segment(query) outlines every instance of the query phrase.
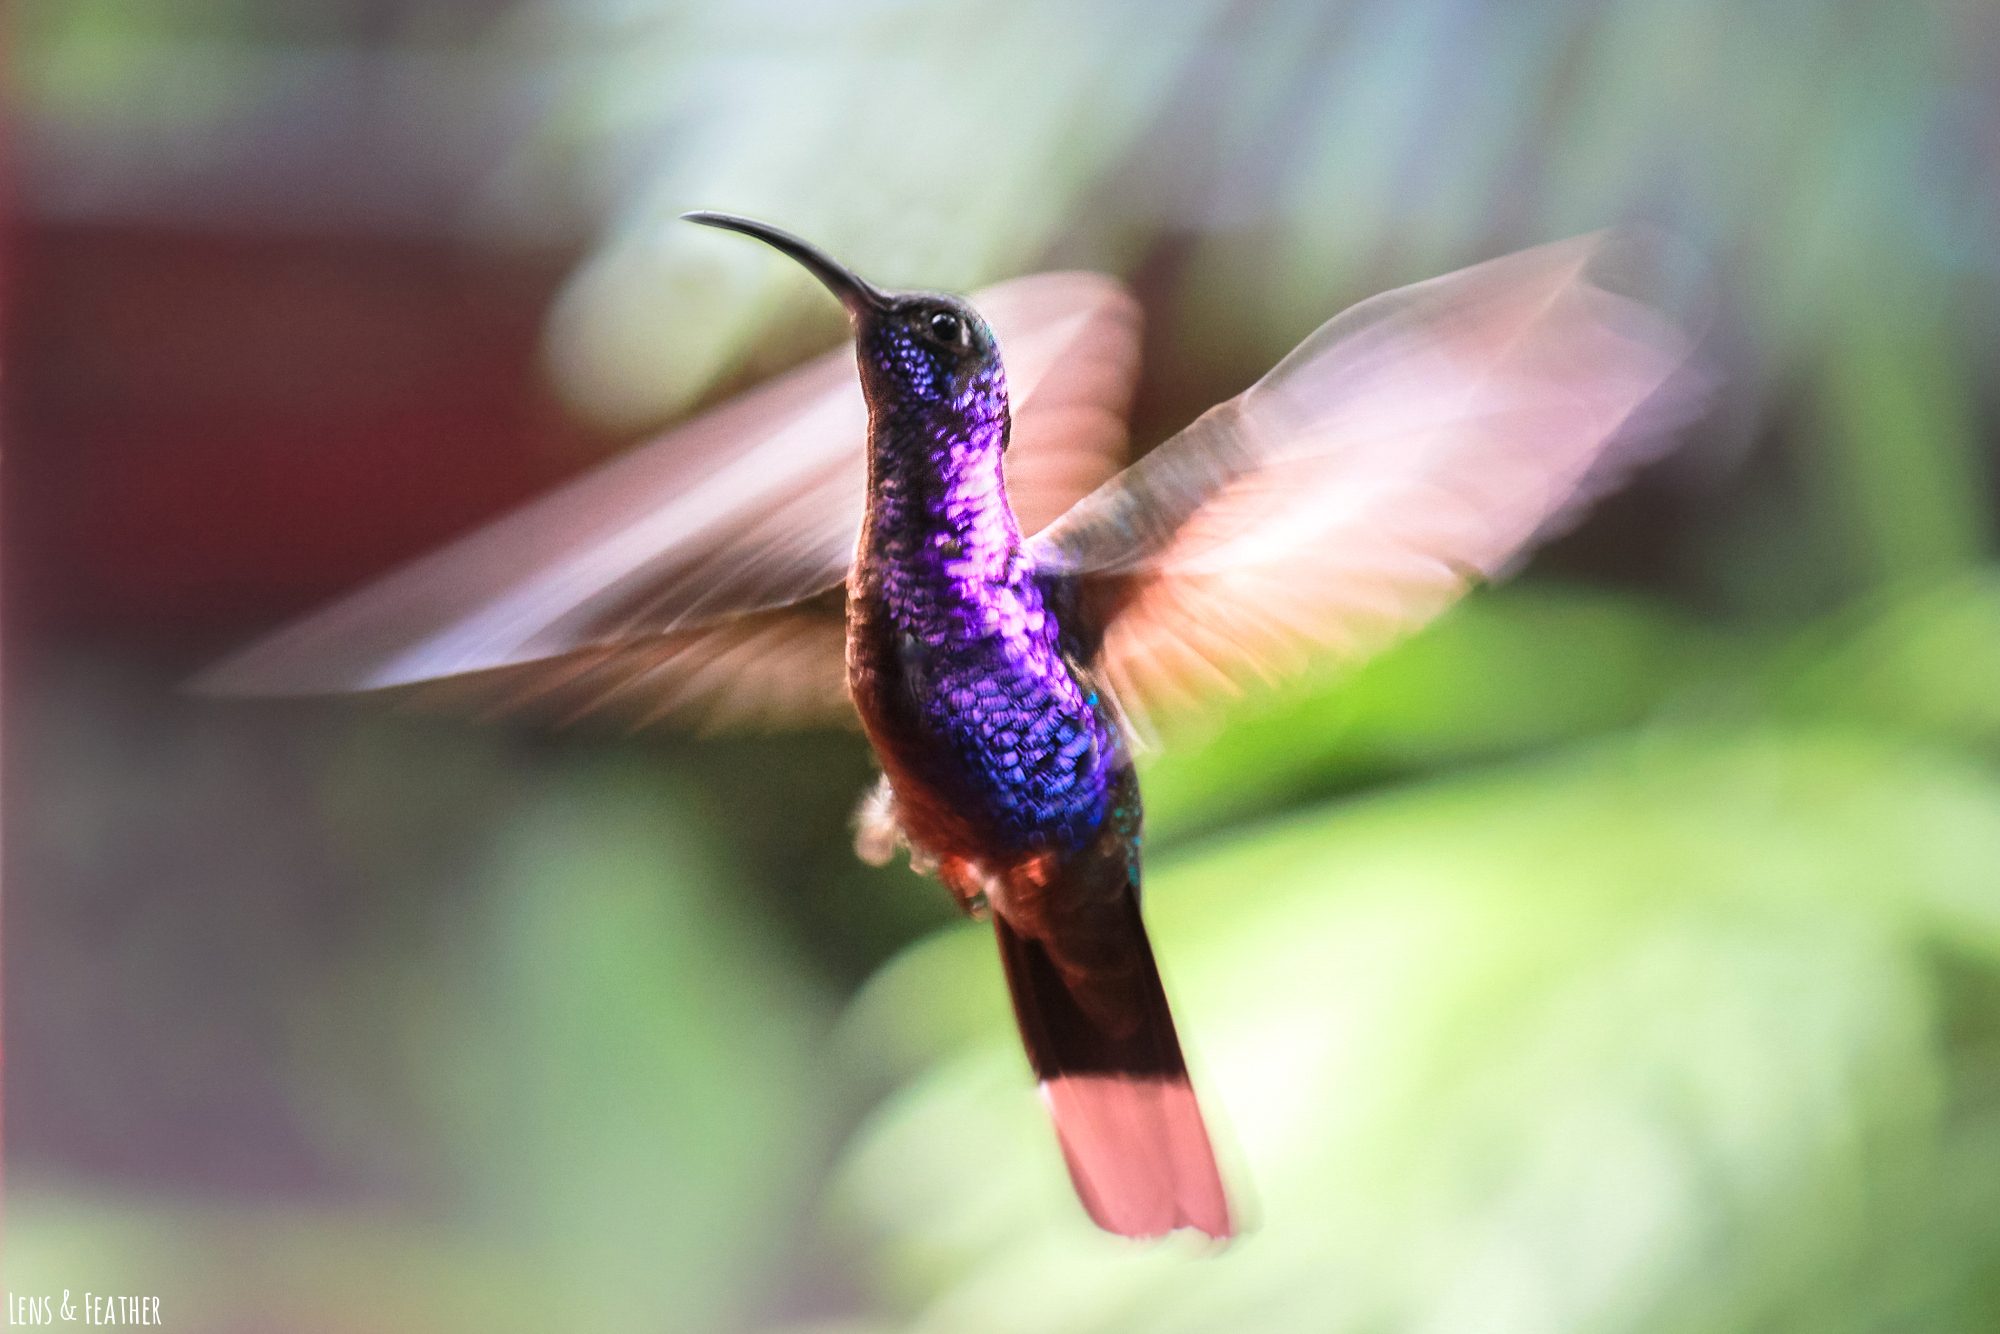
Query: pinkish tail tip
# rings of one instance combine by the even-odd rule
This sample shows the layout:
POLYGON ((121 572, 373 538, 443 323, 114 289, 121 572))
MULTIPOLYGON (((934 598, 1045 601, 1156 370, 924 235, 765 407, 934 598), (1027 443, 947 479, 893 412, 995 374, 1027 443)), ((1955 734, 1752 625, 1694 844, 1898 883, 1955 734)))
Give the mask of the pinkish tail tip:
POLYGON ((1187 1226, 1222 1240, 1234 1232, 1221 1178, 1193 1090, 1184 1078, 1094 1074, 1056 1077, 1041 1084, 1077 1192, 1089 1216, 1104 1230, 1130 1237, 1157 1237, 1187 1226))

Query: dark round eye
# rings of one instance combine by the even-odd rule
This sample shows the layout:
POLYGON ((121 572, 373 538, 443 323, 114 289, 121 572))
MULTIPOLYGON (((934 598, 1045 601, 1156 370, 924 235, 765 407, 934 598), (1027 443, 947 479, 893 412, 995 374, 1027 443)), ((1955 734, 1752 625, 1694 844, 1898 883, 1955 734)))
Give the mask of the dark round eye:
POLYGON ((968 330, 963 319, 950 311, 938 310, 930 314, 926 322, 928 334, 938 342, 947 346, 962 347, 968 345, 968 330))

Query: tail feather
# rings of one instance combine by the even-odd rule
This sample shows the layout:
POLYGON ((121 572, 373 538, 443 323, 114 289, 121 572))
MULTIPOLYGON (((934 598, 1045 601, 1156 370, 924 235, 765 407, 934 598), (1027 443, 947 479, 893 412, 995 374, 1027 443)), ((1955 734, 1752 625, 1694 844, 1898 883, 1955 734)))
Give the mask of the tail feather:
POLYGON ((1063 919, 1060 932, 1065 948, 1058 957, 1041 938, 1024 934, 997 912, 994 917, 1003 964, 1027 1053, 1038 1078, 1079 1197, 1093 1221, 1110 1232, 1137 1237, 1157 1236, 1187 1226, 1219 1238, 1232 1235, 1228 1204, 1132 889, 1120 886, 1114 899, 1063 919))

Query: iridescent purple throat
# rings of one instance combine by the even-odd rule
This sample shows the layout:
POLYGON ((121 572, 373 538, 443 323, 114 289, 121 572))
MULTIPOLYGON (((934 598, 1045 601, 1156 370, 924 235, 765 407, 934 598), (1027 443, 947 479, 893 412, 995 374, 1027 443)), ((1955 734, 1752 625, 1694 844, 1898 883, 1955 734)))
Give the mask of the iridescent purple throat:
POLYGON ((1113 779, 1125 762, 1117 732, 1093 688, 1075 677, 1061 652, 1060 631, 1024 554, 1003 481, 1002 458, 1009 428, 1005 379, 997 365, 949 400, 900 404, 877 412, 871 452, 871 507, 863 553, 880 572, 880 597, 898 639, 905 678, 914 694, 923 747, 933 752, 934 769, 992 836, 1014 849, 1080 846, 1105 818, 1113 779))

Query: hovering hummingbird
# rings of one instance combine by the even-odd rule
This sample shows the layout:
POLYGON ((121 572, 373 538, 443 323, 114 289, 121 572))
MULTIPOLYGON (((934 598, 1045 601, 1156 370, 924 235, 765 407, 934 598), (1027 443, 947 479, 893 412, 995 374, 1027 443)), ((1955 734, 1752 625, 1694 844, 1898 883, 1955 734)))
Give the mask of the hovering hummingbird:
POLYGON ((1107 1231, 1145 1237, 1185 1227, 1227 1237, 1232 1216, 1140 913, 1142 815, 1133 759, 1139 718, 1298 668, 1317 650, 1352 658, 1435 613, 1474 579, 1492 575, 1630 461, 1640 405, 1656 438, 1690 339, 1657 308, 1600 283, 1627 247, 1600 235, 1529 250, 1370 299, 1323 326, 1258 382, 1120 472, 1138 349, 1139 308, 1115 280, 1087 273, 1038 274, 960 297, 879 289, 793 234, 744 218, 701 211, 687 220, 752 236, 806 267, 846 308, 853 344, 676 430, 219 665, 201 684, 244 694, 456 685, 501 701, 729 722, 857 716, 882 769, 857 818, 859 855, 881 864, 901 846, 971 914, 991 918, 1021 1035, 1083 1208, 1107 1231))

